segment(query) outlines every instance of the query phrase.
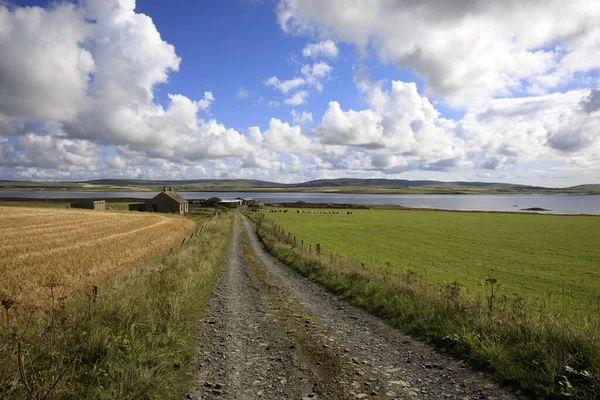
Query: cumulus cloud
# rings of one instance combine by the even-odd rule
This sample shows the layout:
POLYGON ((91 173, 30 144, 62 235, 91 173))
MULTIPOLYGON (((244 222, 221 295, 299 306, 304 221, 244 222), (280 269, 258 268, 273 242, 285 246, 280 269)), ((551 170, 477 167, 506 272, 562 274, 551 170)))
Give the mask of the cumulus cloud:
MULTIPOLYGON (((48 8, 0 7, 0 168, 4 177, 35 179, 86 179, 110 176, 137 178, 257 177, 284 181, 328 177, 398 174, 412 170, 447 171, 475 168, 482 177, 497 176, 488 171, 510 168, 520 163, 547 160, 566 164, 569 170, 600 169, 600 96, 597 88, 546 94, 554 87, 598 67, 598 29, 591 23, 597 16, 596 4, 575 2, 566 10, 553 0, 543 9, 530 2, 511 1, 502 5, 476 0, 427 2, 395 1, 350 2, 282 0, 277 13, 285 30, 309 34, 313 39, 301 53, 312 62, 299 64, 293 79, 270 78, 264 83, 282 94, 283 104, 294 106, 305 104, 313 87, 320 91, 334 69, 321 59, 337 57, 338 51, 333 39, 355 44, 365 54, 374 50, 381 59, 413 70, 426 80, 424 93, 420 93, 415 83, 398 81, 373 82, 360 69, 354 82, 366 106, 350 109, 342 99, 331 98, 322 117, 313 128, 312 112, 291 110, 291 124, 272 117, 265 132, 255 125, 242 133, 214 119, 209 111, 216 100, 209 86, 199 99, 172 93, 158 100, 155 95, 181 64, 173 46, 164 40, 149 17, 136 12, 134 0, 86 0, 76 3, 56 3, 48 8), (424 94, 443 94, 445 102, 464 96, 471 99, 458 119, 443 118, 436 103, 424 94), (516 98, 494 98, 516 92, 524 94, 516 98), (347 12, 339 13, 340 3, 347 12)), ((241 87, 235 97, 244 98, 248 91, 241 87)))
POLYGON ((36 168, 75 172, 80 171, 94 171, 100 162, 103 153, 96 144, 83 140, 74 140, 56 137, 49 135, 41 135, 29 133, 18 138, 14 146, 5 141, 2 147, 0 159, 5 166, 14 166, 22 168, 36 168))
POLYGON ((295 93, 295 94, 290 97, 285 99, 284 102, 287 105, 291 105, 295 106, 305 104, 309 95, 308 91, 302 90, 295 93))
POLYGON ((303 112, 297 112, 294 108, 291 112, 293 118, 293 122, 296 124, 302 125, 309 124, 313 122, 313 117, 311 112, 301 111, 303 112))
POLYGON ((587 97, 582 100, 581 104, 584 111, 588 114, 600 111, 600 89, 592 89, 587 97))
POLYGON ((85 23, 85 11, 72 4, 60 4, 48 10, 37 7, 17 8, 12 11, 0 4, 0 116, 28 119, 49 120, 74 120, 80 107, 86 103, 89 83, 91 74, 97 71, 97 67, 90 51, 79 45, 88 38, 94 28, 85 23))
POLYGON ((301 72, 304 75, 306 83, 315 87, 317 90, 322 91, 323 87, 320 80, 328 77, 333 69, 331 66, 324 62, 319 62, 312 65, 307 64, 302 67, 301 72))
POLYGON ((371 82, 364 76, 359 76, 356 83, 370 107, 364 110, 344 110, 337 101, 330 102, 321 122, 312 132, 321 144, 348 147, 353 158, 349 163, 351 169, 377 170, 391 175, 411 170, 446 171, 459 168, 474 168, 493 170, 515 166, 519 161, 554 160, 576 160, 580 165, 598 159, 600 155, 600 113, 586 114, 580 104, 593 97, 593 91, 585 90, 545 96, 492 100, 466 113, 464 117, 456 121, 443 118, 427 98, 420 95, 415 84, 398 81, 392 81, 389 90, 384 90, 382 82, 371 82))
MULTIPOLYGON (((200 111, 206 112, 215 100, 212 92, 206 91, 201 99, 194 100, 179 94, 168 94, 169 102, 166 108, 156 102, 153 95, 156 86, 167 81, 170 72, 179 70, 180 61, 173 46, 162 39, 150 17, 135 12, 135 0, 85 0, 79 4, 59 3, 47 9, 36 7, 0 7, 0 130, 3 135, 20 135, 13 147, 11 161, 17 157, 19 165, 63 171, 86 166, 90 171, 97 167, 102 154, 97 145, 115 146, 120 156, 106 158, 107 166, 123 170, 124 153, 129 155, 128 162, 137 158, 183 163, 245 156, 248 152, 248 144, 244 136, 214 120, 204 121, 197 116, 200 111), (22 121, 41 121, 24 127, 22 121)), ((9 162, 2 158, 3 165, 9 162)))
POLYGON ((280 81, 277 77, 274 76, 265 81, 265 85, 270 86, 278 90, 282 93, 286 94, 291 91, 306 83, 304 79, 299 77, 284 81, 280 81))
POLYGON ((465 97, 502 95, 521 91, 542 92, 569 81, 576 74, 596 70, 600 67, 600 31, 597 27, 597 21, 600 16, 600 3, 578 0, 570 2, 566 9, 563 0, 546 1, 543 7, 535 0, 510 0, 501 3, 477 0, 465 0, 450 2, 433 0, 424 2, 375 0, 367 2, 347 0, 281 0, 278 7, 278 18, 283 30, 313 36, 326 35, 357 46, 360 52, 366 53, 373 49, 382 61, 393 63, 401 68, 411 68, 426 81, 428 90, 437 94, 465 97))
POLYGON ((333 40, 328 39, 320 42, 307 44, 304 48, 302 52, 303 56, 307 57, 316 58, 323 57, 332 58, 336 58, 338 55, 338 48, 333 40))

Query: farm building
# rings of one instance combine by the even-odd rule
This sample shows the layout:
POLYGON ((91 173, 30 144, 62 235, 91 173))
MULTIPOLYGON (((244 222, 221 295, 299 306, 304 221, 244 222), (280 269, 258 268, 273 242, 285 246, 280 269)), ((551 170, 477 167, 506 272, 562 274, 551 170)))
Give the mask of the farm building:
POLYGON ((241 201, 241 205, 245 205, 252 208, 262 208, 263 206, 263 202, 259 200, 253 198, 247 197, 239 197, 235 200, 239 200, 241 201))
POLYGON ((253 200, 252 202, 248 204, 248 207, 254 209, 259 209, 263 208, 264 205, 262 201, 258 200, 253 200))
POLYGON ((254 199, 249 197, 239 197, 235 200, 239 200, 241 201, 241 205, 248 205, 254 201, 254 199))
POLYGON ((95 201, 91 200, 89 201, 85 201, 73 203, 69 204, 71 208, 82 209, 103 210, 106 210, 106 205, 104 200, 95 201))
POLYGON ((243 203, 244 202, 240 199, 224 199, 220 201, 219 204, 220 205, 228 207, 238 207, 242 205, 243 203))
POLYGON ((146 211, 146 203, 131 203, 133 204, 129 204, 128 207, 129 211, 146 211))
POLYGON ((145 210, 149 212, 170 213, 174 213, 183 215, 188 213, 188 201, 184 199, 173 191, 168 191, 165 189, 152 199, 145 203, 145 210))

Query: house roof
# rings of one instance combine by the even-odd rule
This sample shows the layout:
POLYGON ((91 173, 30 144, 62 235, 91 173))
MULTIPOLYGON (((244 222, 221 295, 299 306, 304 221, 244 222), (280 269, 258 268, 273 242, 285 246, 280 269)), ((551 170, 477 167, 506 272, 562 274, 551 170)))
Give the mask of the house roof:
POLYGON ((224 199, 219 202, 221 203, 239 203, 243 200, 239 199, 224 199))
POLYGON ((168 196, 179 203, 187 203, 189 202, 174 192, 170 192, 164 191, 166 192, 162 192, 158 195, 154 197, 160 196, 160 194, 164 194, 168 196))
POLYGON ((248 197, 238 197, 237 199, 244 201, 252 201, 255 199, 248 197))

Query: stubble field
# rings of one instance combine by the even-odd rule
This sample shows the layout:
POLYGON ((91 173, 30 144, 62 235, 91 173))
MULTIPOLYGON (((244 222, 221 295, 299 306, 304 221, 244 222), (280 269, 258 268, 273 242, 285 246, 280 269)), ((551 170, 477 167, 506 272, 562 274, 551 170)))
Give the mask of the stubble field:
POLYGON ((65 297, 71 292, 87 285, 93 285, 136 265, 181 241, 196 226, 193 221, 182 218, 146 213, 124 213, 84 210, 38 209, 34 208, 0 207, 0 296, 22 303, 35 305, 41 302, 47 303, 49 289, 53 288, 59 297, 65 297))

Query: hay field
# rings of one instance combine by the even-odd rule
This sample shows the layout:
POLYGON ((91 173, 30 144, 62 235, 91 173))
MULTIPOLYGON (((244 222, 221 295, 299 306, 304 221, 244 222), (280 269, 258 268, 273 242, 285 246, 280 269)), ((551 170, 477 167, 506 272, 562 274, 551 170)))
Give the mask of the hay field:
POLYGON ((49 286, 54 286, 57 297, 68 297, 73 291, 85 286, 97 284, 108 278, 142 262, 152 256, 180 242, 195 227, 195 223, 184 218, 146 213, 124 213, 83 210, 71 210, 0 207, 0 297, 12 299, 25 304, 44 305, 48 303, 49 286))

